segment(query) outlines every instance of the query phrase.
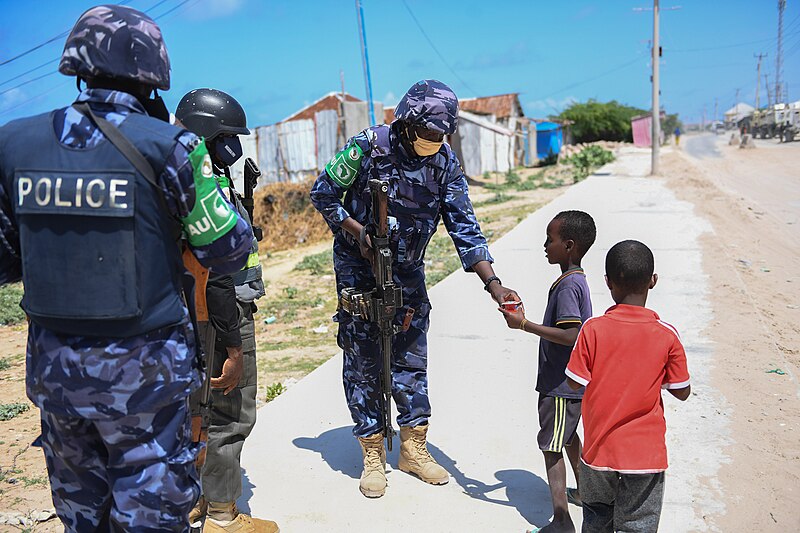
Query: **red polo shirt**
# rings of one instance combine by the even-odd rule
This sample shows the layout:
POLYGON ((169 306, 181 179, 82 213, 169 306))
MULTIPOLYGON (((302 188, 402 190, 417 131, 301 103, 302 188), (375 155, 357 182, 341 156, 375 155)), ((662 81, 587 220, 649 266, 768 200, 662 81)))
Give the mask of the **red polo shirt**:
POLYGON ((588 466, 600 470, 612 470, 624 473, 650 473, 664 471, 668 467, 665 440, 666 425, 661 394, 661 388, 680 389, 690 385, 685 352, 675 328, 661 320, 655 312, 643 307, 627 305, 617 305, 608 309, 604 315, 588 320, 581 329, 566 370, 567 376, 586 387, 582 407, 585 435, 582 459, 588 466))

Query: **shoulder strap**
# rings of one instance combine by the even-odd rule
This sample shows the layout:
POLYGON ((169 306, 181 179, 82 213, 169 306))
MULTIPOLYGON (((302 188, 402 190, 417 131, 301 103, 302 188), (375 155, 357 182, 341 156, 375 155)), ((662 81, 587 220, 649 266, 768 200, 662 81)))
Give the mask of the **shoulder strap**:
MULTIPOLYGON (((86 102, 72 105, 76 110, 95 124, 105 136, 122 154, 145 178, 155 189, 167 216, 169 216, 170 211, 161 185, 157 182, 157 178, 152 166, 146 158, 120 130, 110 122, 94 113, 86 102)), ((177 242, 181 239, 181 228, 179 223, 174 217, 170 216, 173 221, 173 238, 177 242)))
POLYGON ((151 164, 144 156, 122 133, 117 127, 110 122, 94 113, 86 102, 72 105, 76 110, 95 124, 107 138, 122 154, 159 192, 163 200, 163 193, 151 164))

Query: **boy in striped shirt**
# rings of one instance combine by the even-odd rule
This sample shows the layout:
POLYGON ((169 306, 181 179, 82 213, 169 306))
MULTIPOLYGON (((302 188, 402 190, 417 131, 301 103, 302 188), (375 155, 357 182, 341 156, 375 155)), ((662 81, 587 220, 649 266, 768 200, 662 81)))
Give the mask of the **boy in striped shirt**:
POLYGON ((665 389, 682 402, 691 394, 685 352, 675 328, 661 320, 655 312, 644 307, 650 290, 656 285, 653 253, 639 241, 627 240, 612 246, 606 257, 606 283, 616 304, 602 316, 589 320, 581 330, 566 370, 569 386, 576 390, 585 387, 583 410, 585 442, 580 470, 584 533, 622 531, 657 532, 663 500, 664 472, 668 466, 665 439, 666 428, 661 390, 665 389))
POLYGON ((580 505, 580 496, 577 489, 566 489, 566 467, 562 450, 566 451, 577 481, 579 477, 578 464, 581 451, 581 443, 576 431, 580 418, 583 389, 573 390, 566 383, 565 369, 582 324, 592 316, 589 288, 580 262, 595 240, 596 230, 592 217, 583 211, 564 211, 555 216, 547 226, 544 250, 549 263, 560 265, 561 274, 550 288, 542 325, 527 321, 522 308, 516 310, 501 306, 509 327, 521 329, 539 336, 539 365, 536 389, 539 393, 538 409, 540 429, 536 440, 544 456, 553 507, 553 521, 539 531, 545 533, 574 532, 575 528, 568 511, 568 501, 580 505))

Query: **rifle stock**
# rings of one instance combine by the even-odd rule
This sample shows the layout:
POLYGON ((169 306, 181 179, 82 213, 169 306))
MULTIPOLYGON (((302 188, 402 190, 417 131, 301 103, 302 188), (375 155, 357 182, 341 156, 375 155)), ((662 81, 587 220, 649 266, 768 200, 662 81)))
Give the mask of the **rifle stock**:
MULTIPOLYGON (((209 320, 206 293, 209 271, 199 263, 192 251, 185 247, 182 257, 185 267, 195 279, 194 302, 197 324, 199 330, 204 328, 203 345, 197 348, 204 350, 206 375, 201 388, 199 398, 199 414, 192 414, 191 427, 193 443, 208 443, 208 432, 211 416, 211 389, 210 385, 211 373, 214 367, 216 332, 209 320)), ((206 454, 206 447, 203 447, 196 460, 196 465, 198 469, 204 465, 206 454)))

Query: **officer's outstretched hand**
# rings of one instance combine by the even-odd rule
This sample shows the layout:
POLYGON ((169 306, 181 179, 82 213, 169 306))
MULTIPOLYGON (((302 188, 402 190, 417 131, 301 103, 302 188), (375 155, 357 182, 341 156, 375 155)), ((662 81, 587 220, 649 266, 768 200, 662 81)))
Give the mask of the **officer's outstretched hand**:
POLYGON ((223 394, 227 395, 237 387, 243 372, 243 351, 241 346, 236 347, 226 347, 227 353, 227 357, 222 366, 222 372, 220 376, 216 378, 211 377, 211 384, 212 388, 220 389, 224 389, 223 394))
POLYGON ((520 301, 519 295, 513 290, 505 287, 496 282, 489 285, 489 291, 493 299, 499 304, 506 301, 520 301))

